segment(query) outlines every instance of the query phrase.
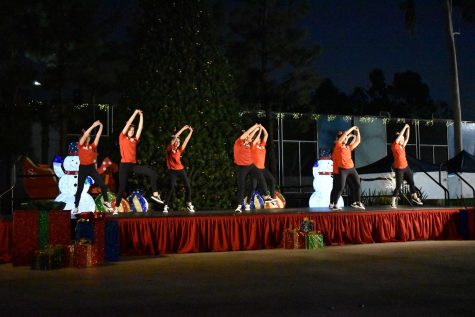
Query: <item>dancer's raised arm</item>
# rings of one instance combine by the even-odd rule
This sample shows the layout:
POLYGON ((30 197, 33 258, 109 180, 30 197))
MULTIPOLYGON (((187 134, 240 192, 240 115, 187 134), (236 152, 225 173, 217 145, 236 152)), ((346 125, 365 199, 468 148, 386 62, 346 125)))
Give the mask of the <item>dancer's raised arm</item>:
POLYGON ((137 108, 128 120, 125 125, 122 131, 122 134, 127 135, 127 133, 135 118, 139 112, 139 111, 137 108))
POLYGON ((241 140, 243 140, 249 137, 254 137, 254 136, 257 132, 259 128, 259 124, 256 123, 256 124, 251 127, 243 133, 240 137, 241 140))
POLYGON ((103 126, 101 122, 98 120, 97 120, 85 131, 84 132, 79 141, 79 145, 83 145, 86 141, 90 135, 93 129, 98 126, 100 127, 96 135, 94 142, 95 145, 97 146, 99 142, 100 137, 102 133, 103 126))
POLYGON ((408 124, 404 124, 406 125, 400 130, 399 134, 396 139, 396 142, 404 147, 406 147, 407 144, 409 140, 410 132, 410 127, 408 124))

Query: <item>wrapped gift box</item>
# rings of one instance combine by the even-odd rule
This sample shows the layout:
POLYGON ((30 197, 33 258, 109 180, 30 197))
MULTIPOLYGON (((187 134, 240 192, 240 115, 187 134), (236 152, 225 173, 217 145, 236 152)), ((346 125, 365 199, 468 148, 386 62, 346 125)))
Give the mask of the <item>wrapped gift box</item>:
POLYGON ((119 261, 119 239, 118 226, 118 222, 114 220, 110 220, 105 222, 105 246, 104 255, 106 261, 119 261))
POLYGON ((14 211, 13 216, 12 254, 12 263, 14 266, 31 265, 35 251, 44 249, 48 245, 66 245, 70 243, 71 232, 70 221, 70 211, 47 211, 25 210, 14 211))
POLYGON ((35 251, 31 265, 32 270, 47 270, 58 269, 64 267, 64 247, 60 245, 55 246, 51 245, 47 245, 44 249, 35 251))
POLYGON ((287 249, 305 249, 305 234, 297 229, 286 229, 284 232, 283 247, 287 249))
POLYGON ((84 268, 96 266, 103 263, 99 261, 101 257, 97 248, 96 245, 88 243, 75 243, 67 247, 67 261, 68 265, 78 268, 84 268))
POLYGON ((305 248, 308 249, 315 249, 322 248, 324 247, 323 236, 320 232, 311 231, 305 234, 305 248))

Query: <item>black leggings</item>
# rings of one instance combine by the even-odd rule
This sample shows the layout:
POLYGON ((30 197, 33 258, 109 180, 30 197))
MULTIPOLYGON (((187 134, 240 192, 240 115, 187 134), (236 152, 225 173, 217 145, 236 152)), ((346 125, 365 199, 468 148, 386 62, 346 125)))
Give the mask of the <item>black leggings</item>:
POLYGON ((86 178, 89 176, 93 178, 95 184, 99 185, 101 189, 101 193, 103 197, 104 201, 108 202, 107 189, 103 180, 97 171, 94 163, 89 165, 80 165, 79 168, 78 178, 77 189, 75 196, 75 200, 74 204, 76 208, 78 207, 86 178))
POLYGON ((333 179, 333 183, 332 190, 330 196, 330 203, 336 205, 338 201, 339 198, 338 193, 341 187, 341 182, 340 175, 338 174, 334 174, 332 175, 333 179))
POLYGON ((184 169, 180 170, 173 170, 169 169, 168 172, 170 180, 170 186, 168 194, 165 200, 165 204, 168 205, 171 203, 173 197, 175 192, 175 188, 177 184, 177 179, 179 176, 182 180, 185 188, 185 199, 187 203, 191 203, 191 188, 190 183, 187 177, 186 171, 184 169))
POLYGON ((396 186, 393 192, 393 197, 395 197, 399 196, 400 189, 404 180, 406 180, 406 181, 410 187, 410 191, 412 195, 413 194, 417 192, 417 190, 414 183, 413 177, 413 173, 410 167, 408 165, 406 168, 402 169, 395 169, 396 186))
POLYGON ((338 174, 340 179, 339 183, 340 187, 338 189, 336 196, 336 202, 342 194, 348 178, 348 181, 354 202, 361 202, 361 191, 360 178, 355 168, 346 169, 340 168, 338 174))
POLYGON ((145 175, 149 178, 152 189, 153 192, 157 192, 157 173, 151 168, 147 166, 140 166, 134 163, 121 163, 119 169, 119 188, 116 199, 116 206, 120 206, 121 200, 126 188, 129 172, 133 172, 140 175, 145 175))
POLYGON ((236 165, 236 172, 237 184, 238 188, 237 195, 238 204, 241 205, 244 198, 246 187, 246 176, 251 173, 257 176, 259 185, 266 195, 268 194, 267 184, 264 177, 262 173, 259 173, 257 167, 254 165, 236 165))
MULTIPOLYGON (((276 182, 274 177, 270 172, 270 171, 265 168, 263 169, 258 169, 257 167, 257 173, 261 173, 264 177, 271 197, 274 197, 275 191, 276 182)), ((252 180, 252 191, 254 191, 258 188, 259 176, 260 175, 255 174, 252 180)), ((263 189, 259 187, 260 190, 263 190, 263 189)), ((263 191, 263 194, 267 192, 263 191)))

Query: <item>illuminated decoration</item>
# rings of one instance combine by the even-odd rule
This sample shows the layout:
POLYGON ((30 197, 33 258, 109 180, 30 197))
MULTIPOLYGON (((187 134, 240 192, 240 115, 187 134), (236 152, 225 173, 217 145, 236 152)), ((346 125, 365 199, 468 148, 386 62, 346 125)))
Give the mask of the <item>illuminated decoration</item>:
MULTIPOLYGON (((250 208, 251 210, 262 209, 265 207, 264 199, 263 199, 261 194, 257 191, 255 191, 251 193, 251 198, 249 201, 250 208)), ((242 206, 243 206, 248 204, 248 197, 246 196, 243 201, 242 206)))
POLYGON ((337 116, 335 115, 327 115, 327 121, 330 122, 334 121, 335 120, 337 116))
MULTIPOLYGON (((313 174, 314 178, 313 185, 315 192, 311 196, 309 202, 309 207, 313 208, 320 207, 328 207, 330 204, 330 196, 333 184, 332 172, 333 170, 333 162, 329 156, 321 156, 320 160, 315 163, 313 167, 313 174)), ((343 207, 344 205, 342 197, 339 197, 338 204, 337 202, 338 207, 343 207)))
POLYGON ((149 211, 149 206, 148 202, 144 197, 139 191, 135 191, 126 199, 129 203, 131 212, 145 212, 149 211))
MULTIPOLYGON (((79 158, 77 155, 77 142, 73 142, 69 144, 68 151, 68 155, 63 161, 60 156, 56 156, 53 161, 53 169, 56 175, 59 179, 58 185, 60 193, 56 198, 55 201, 60 202, 64 202, 65 204, 64 210, 70 210, 74 209, 74 202, 78 184, 79 158)), ((94 200, 88 192, 90 187, 94 182, 91 177, 87 177, 82 191, 78 208, 78 212, 91 212, 95 211, 95 205, 94 200)))
POLYGON ((320 118, 320 114, 312 114, 311 117, 313 120, 318 121, 320 118))
POLYGON ((350 122, 352 119, 352 117, 348 115, 346 116, 344 116, 343 119, 345 122, 350 122))

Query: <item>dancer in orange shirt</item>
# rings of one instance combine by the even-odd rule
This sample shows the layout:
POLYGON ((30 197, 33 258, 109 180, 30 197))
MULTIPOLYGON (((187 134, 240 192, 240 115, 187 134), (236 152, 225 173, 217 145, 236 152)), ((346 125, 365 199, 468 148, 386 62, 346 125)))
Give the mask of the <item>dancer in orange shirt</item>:
POLYGON ((181 155, 184 151, 190 139, 193 132, 192 127, 186 125, 181 128, 179 132, 172 136, 172 140, 166 149, 166 160, 170 182, 170 186, 168 194, 165 200, 164 213, 168 213, 170 204, 177 184, 177 178, 180 177, 183 181, 185 188, 185 192, 186 208, 190 213, 194 213, 195 211, 191 201, 191 187, 186 172, 182 163, 181 162, 181 155), (180 135, 186 130, 190 130, 184 141, 180 147, 180 135))
POLYGON ((118 214, 118 209, 122 200, 122 196, 125 191, 129 173, 132 172, 139 174, 145 175, 149 178, 153 193, 151 199, 158 203, 162 204, 163 203, 158 192, 156 183, 158 177, 156 172, 151 167, 137 165, 136 154, 136 147, 140 140, 141 133, 143 128, 143 115, 142 111, 137 109, 134 112, 126 123, 119 136, 119 141, 121 157, 121 161, 119 169, 119 188, 116 199, 116 206, 114 214, 118 214), (139 114, 139 124, 136 132, 133 123, 134 119, 139 114))
MULTIPOLYGON (((251 155, 253 163, 257 168, 257 172, 263 175, 269 190, 270 197, 274 197, 275 193, 275 188, 276 182, 274 177, 269 170, 265 168, 266 150, 266 146, 268 138, 268 133, 266 129, 261 125, 259 125, 259 131, 257 135, 252 143, 251 150, 251 155), (261 138, 262 133, 263 137, 261 138)), ((253 178, 252 183, 252 189, 256 190, 257 186, 258 180, 261 176, 256 174, 253 178)), ((262 194, 266 194, 261 187, 262 194)), ((246 205, 246 210, 248 207, 246 205)))
POLYGON ((361 201, 361 191, 360 178, 356 170, 350 153, 361 143, 361 136, 357 125, 347 130, 337 137, 333 153, 334 160, 338 165, 339 171, 338 176, 340 180, 336 182, 339 187, 337 188, 336 195, 334 194, 332 203, 335 205, 342 194, 346 184, 347 179, 351 179, 348 183, 353 194, 353 202, 350 206, 354 208, 366 209, 361 201), (355 139, 347 146, 349 139, 354 136, 349 136, 353 131, 355 139))
MULTIPOLYGON (((339 196, 337 196, 339 191, 341 187, 341 181, 339 168, 340 162, 339 164, 340 152, 341 148, 336 146, 338 139, 343 135, 343 131, 338 131, 335 139, 335 143, 334 147, 332 151, 332 156, 333 168, 332 173, 333 183, 332 190, 330 194, 330 203, 329 208, 333 210, 342 210, 338 206, 338 202, 339 196)), ((356 136, 353 134, 349 134, 348 136, 347 143, 351 138, 352 140, 348 146, 353 146, 356 141, 356 136)), ((357 186, 357 184, 353 184, 353 177, 347 179, 352 185, 350 186, 357 186)), ((353 193, 353 200, 356 201, 358 200, 356 193, 353 193)))
POLYGON ((88 175, 94 179, 94 183, 100 186, 104 202, 104 206, 109 210, 111 210, 111 205, 108 200, 107 189, 103 180, 97 171, 96 166, 97 156, 98 158, 97 148, 102 133, 103 127, 102 123, 98 119, 86 130, 85 130, 78 143, 78 154, 80 163, 78 177, 78 187, 75 196, 74 209, 72 210, 72 214, 78 213, 78 208, 85 181, 88 175), (95 127, 99 127, 93 143, 90 143, 91 138, 90 134, 95 127))
POLYGON ((266 194, 263 197, 265 201, 273 201, 273 199, 269 196, 266 182, 263 175, 257 171, 257 167, 253 164, 251 150, 251 145, 252 141, 259 130, 259 124, 256 124, 243 133, 239 138, 237 138, 234 144, 234 162, 236 165, 236 174, 238 190, 237 193, 238 206, 235 210, 236 213, 242 213, 242 204, 245 194, 245 189, 246 177, 251 173, 258 176, 259 185, 266 194))
POLYGON ((397 198, 399 194, 401 186, 404 180, 409 184, 411 196, 413 202, 418 205, 423 205, 422 201, 417 195, 417 190, 414 184, 413 173, 411 169, 408 164, 406 156, 405 148, 409 140, 410 132, 410 126, 406 123, 402 130, 396 134, 395 138, 391 146, 392 154, 393 152, 394 161, 392 166, 395 172, 396 180, 396 185, 393 194, 391 202, 391 208, 397 208, 397 198))

